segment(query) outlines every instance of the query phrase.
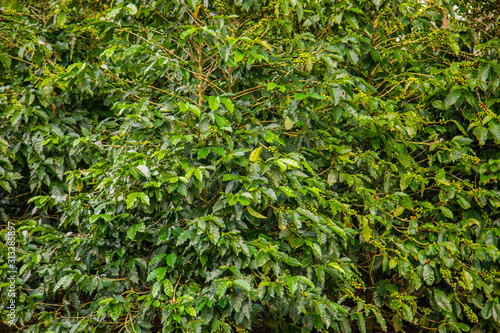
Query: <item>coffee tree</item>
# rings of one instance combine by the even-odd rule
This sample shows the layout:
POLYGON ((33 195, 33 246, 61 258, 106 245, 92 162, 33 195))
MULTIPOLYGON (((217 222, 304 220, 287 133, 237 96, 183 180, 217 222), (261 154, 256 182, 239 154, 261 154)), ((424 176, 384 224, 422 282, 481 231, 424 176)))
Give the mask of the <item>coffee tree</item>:
MULTIPOLYGON (((377 331, 490 332, 500 329, 499 211, 500 119, 497 114, 500 77, 498 60, 499 42, 477 24, 467 24, 476 2, 378 0, 338 1, 281 0, 155 1, 25 1, 0 9, 0 52, 1 164, 0 173, 2 225, 15 221, 17 251, 15 332, 373 332, 377 331)), ((0 269, 4 279, 10 270, 5 260, 0 269)), ((9 321, 5 310, 1 320, 9 321)))

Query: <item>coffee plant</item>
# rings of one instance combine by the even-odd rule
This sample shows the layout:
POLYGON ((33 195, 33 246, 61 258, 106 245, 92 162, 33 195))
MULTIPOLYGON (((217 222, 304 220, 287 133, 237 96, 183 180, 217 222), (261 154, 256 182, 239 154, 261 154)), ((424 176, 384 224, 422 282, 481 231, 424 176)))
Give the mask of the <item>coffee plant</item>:
POLYGON ((317 1, 309 0, 67 0, 0 1, 0 152, 1 316, 5 332, 440 332, 494 332, 500 330, 500 194, 499 39, 493 15, 472 15, 495 5, 479 1, 448 0, 416 1, 394 0, 317 1), (12 224, 15 230, 16 267, 9 266, 8 233, 12 224), (15 312, 8 308, 15 285, 15 312))

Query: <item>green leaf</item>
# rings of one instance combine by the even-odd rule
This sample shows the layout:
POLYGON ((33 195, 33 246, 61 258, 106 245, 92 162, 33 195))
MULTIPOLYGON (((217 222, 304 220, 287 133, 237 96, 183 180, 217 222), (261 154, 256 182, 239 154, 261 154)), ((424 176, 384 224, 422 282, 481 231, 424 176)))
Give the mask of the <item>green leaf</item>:
POLYGON ((200 117, 201 113, 200 109, 196 106, 191 104, 188 105, 189 110, 199 117, 200 117))
POLYGON ((158 262, 163 259, 166 255, 167 254, 161 254, 157 256, 156 256, 150 261, 149 266, 151 267, 153 266, 158 262))
POLYGON ((304 216, 308 217, 308 218, 317 223, 319 223, 319 219, 317 215, 308 210, 305 209, 301 207, 299 207, 298 209, 297 207, 297 212, 304 216))
POLYGON ((137 9, 136 5, 132 4, 128 4, 126 7, 130 15, 136 15, 137 13, 137 9))
POLYGON ((139 165, 136 167, 146 178, 150 178, 151 175, 150 174, 149 168, 145 165, 139 165))
POLYGON ((441 210, 443 214, 444 215, 449 218, 452 219, 453 219, 454 216, 452 212, 449 208, 442 206, 444 207, 440 207, 441 210))
POLYGON ((473 133, 476 137, 478 140, 480 145, 484 145, 486 142, 488 138, 488 129, 483 127, 478 127, 474 129, 473 133))
POLYGON ((166 260, 168 266, 173 267, 174 267, 177 257, 175 253, 170 253, 172 254, 167 255, 166 260))
POLYGON ((401 178, 400 184, 401 190, 405 190, 411 183, 411 181, 412 179, 410 174, 404 174, 401 178))
POLYGON ((288 158, 282 158, 277 161, 280 162, 284 163, 288 166, 295 168, 297 168, 301 169, 301 167, 299 163, 292 159, 288 158))
POLYGON ((439 289, 434 289, 434 298, 438 306, 442 309, 447 312, 451 312, 453 311, 452 308, 450 301, 446 295, 445 296, 444 292, 439 289))
POLYGON ((73 281, 75 275, 73 274, 69 274, 64 276, 55 284, 53 291, 54 292, 55 292, 60 288, 62 287, 63 290, 66 290, 73 281))
POLYGON ((120 316, 122 311, 122 308, 120 304, 111 303, 108 311, 111 318, 114 322, 116 322, 120 316))
POLYGON ((273 82, 268 82, 267 85, 267 90, 271 91, 272 90, 277 86, 277 84, 273 82))
POLYGON ((249 213, 253 216, 260 219, 266 219, 266 216, 263 215, 259 213, 249 206, 246 207, 248 208, 246 208, 249 213))
POLYGON ((354 28, 357 29, 359 29, 359 25, 357 20, 354 15, 348 12, 345 12, 344 17, 349 24, 354 28))
POLYGON ((231 51, 231 47, 228 45, 221 45, 220 48, 220 55, 224 60, 226 63, 229 59, 229 58, 231 51))
POLYGON ((234 62, 237 63, 244 59, 245 55, 244 53, 237 50, 235 52, 234 58, 234 62))
POLYGON ((434 272, 430 264, 425 264, 423 268, 423 276, 424 280, 428 285, 432 285, 434 283, 435 279, 434 272))
POLYGON ((199 150, 197 154, 197 158, 199 159, 203 159, 210 153, 210 149, 206 148, 203 148, 199 150))
POLYGON ((287 279, 287 285, 290 291, 290 294, 293 295, 297 289, 298 285, 298 278, 295 276, 289 276, 287 279))
POLYGON ((2 53, 1 55, 0 53, 0 62, 2 63, 6 70, 9 70, 11 65, 11 60, 6 53, 2 53))
POLYGON ((229 112, 232 113, 234 112, 234 106, 231 100, 225 97, 223 97, 220 99, 221 101, 229 112))
POLYGON ((461 195, 457 195, 457 200, 461 207, 461 208, 465 209, 469 209, 471 206, 470 202, 465 198, 461 195))
POLYGON ((402 319, 400 315, 399 314, 395 314, 393 317, 393 326, 394 330, 396 333, 400 331, 403 325, 402 323, 402 319))
POLYGON ((162 281, 163 280, 165 276, 167 271, 167 267, 161 267, 157 268, 148 274, 147 281, 150 281, 156 278, 158 281, 162 281))
POLYGON ((289 197, 296 197, 296 196, 295 192, 291 189, 287 187, 283 186, 279 186, 279 188, 283 193, 289 197))
POLYGON ((462 273, 465 286, 468 291, 472 291, 474 288, 474 280, 472 276, 468 271, 464 270, 463 269, 462 273))
POLYGON ((164 279, 163 286, 164 284, 164 292, 166 296, 171 297, 173 296, 174 288, 172 282, 168 279, 164 279))
POLYGON ((450 92, 446 98, 445 101, 445 105, 446 107, 450 107, 451 105, 455 104, 462 94, 462 88, 458 87, 454 87, 450 92))
POLYGON ((62 28, 65 24, 67 20, 67 13, 64 11, 60 11, 57 15, 57 21, 56 23, 58 27, 62 28))
POLYGON ((383 331, 387 331, 387 326, 386 321, 383 316, 378 309, 373 309, 375 310, 371 310, 374 312, 376 319, 378 323, 381 327, 383 331))
POLYGON ((193 27, 191 28, 186 30, 180 35, 180 39, 183 40, 189 37, 198 31, 199 29, 195 27, 193 27))
POLYGON ((143 223, 139 223, 129 227, 127 230, 127 238, 131 239, 129 240, 134 240, 137 232, 144 232, 145 230, 145 226, 143 223))
POLYGON ((492 134, 496 144, 500 143, 500 124, 499 124, 495 121, 490 121, 488 124, 490 133, 492 134))
POLYGON ((270 258, 267 252, 263 250, 262 250, 258 252, 258 253, 255 260, 255 264, 259 267, 263 266, 264 264, 270 260, 270 258))
POLYGON ((226 156, 226 152, 224 148, 222 147, 214 147, 212 148, 215 153, 222 157, 226 156))
POLYGON ((193 307, 188 307, 190 306, 186 307, 185 308, 186 313, 187 313, 192 316, 195 317, 197 316, 197 312, 196 311, 193 307))
POLYGON ((248 282, 244 280, 240 279, 234 281, 234 284, 241 288, 243 291, 250 292, 251 290, 251 288, 248 282))
POLYGON ((363 222, 362 233, 364 240, 368 242, 372 238, 373 230, 370 226, 368 222, 364 223, 363 222))
POLYGON ((126 201, 127 205, 127 208, 130 209, 135 203, 137 199, 137 192, 133 192, 135 193, 130 193, 127 197, 126 201))
POLYGON ((210 108, 212 111, 216 111, 219 107, 221 102, 219 98, 219 97, 214 96, 210 96, 209 99, 209 104, 210 108))
POLYGON ((297 276, 298 281, 299 280, 310 287, 311 289, 315 289, 315 287, 312 281, 307 278, 303 276, 297 276))
POLYGON ((225 280, 221 280, 223 281, 220 281, 217 287, 217 294, 219 298, 221 298, 225 295, 228 288, 232 283, 232 281, 225 280))
POLYGON ((254 163, 259 161, 262 150, 262 147, 259 146, 259 147, 253 150, 250 155, 249 160, 254 163))
POLYGON ((230 122, 224 117, 223 117, 219 115, 215 115, 215 117, 217 124, 220 128, 230 128, 231 126, 230 122))

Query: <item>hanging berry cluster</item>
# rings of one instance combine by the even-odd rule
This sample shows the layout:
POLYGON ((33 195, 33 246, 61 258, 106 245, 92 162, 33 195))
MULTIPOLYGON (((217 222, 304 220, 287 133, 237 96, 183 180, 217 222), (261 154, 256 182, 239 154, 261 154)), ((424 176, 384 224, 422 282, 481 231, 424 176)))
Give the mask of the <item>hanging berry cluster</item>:
POLYGON ((10 105, 17 108, 23 108, 23 106, 20 102, 17 96, 17 94, 16 96, 15 94, 11 96, 10 101, 10 105))
POLYGON ((307 204, 308 207, 310 211, 316 214, 317 214, 317 208, 311 204, 307 204))
POLYGON ((259 21, 256 25, 248 30, 247 36, 252 39, 259 38, 263 35, 265 34, 268 29, 269 18, 264 18, 259 21))
POLYGON ((457 74, 452 76, 452 79, 455 84, 464 85, 467 83, 468 79, 467 75, 463 73, 457 73, 457 74))
POLYGON ((356 296, 352 290, 346 288, 345 290, 344 288, 345 295, 349 298, 356 302, 360 302, 364 303, 364 300, 362 299, 358 296, 356 296))
POLYGON ((300 53, 298 57, 293 60, 294 64, 303 66, 308 64, 309 62, 313 63, 317 63, 318 61, 318 60, 313 58, 311 53, 307 52, 302 52, 304 53, 300 53))
POLYGON ((460 61, 459 67, 464 71, 469 72, 475 70, 475 69, 477 66, 477 61, 462 61, 461 63, 460 61))
POLYGON ((427 37, 429 46, 433 48, 439 48, 447 44, 448 34, 447 30, 441 29, 433 29, 427 37))
POLYGON ((311 71, 314 64, 316 64, 319 60, 315 58, 314 58, 312 54, 308 52, 301 52, 298 57, 293 60, 294 64, 301 67, 306 67, 307 71, 311 71))
POLYGON ((477 316, 471 308, 466 304, 464 306, 464 311, 468 320, 472 323, 478 323, 478 318, 477 316))
POLYGON ((6 21, 13 20, 13 16, 14 17, 20 14, 15 10, 9 8, 2 10, 0 13, 2 17, 2 21, 6 21))
POLYGON ((218 13, 222 15, 229 15, 231 12, 231 5, 228 0, 214 0, 214 4, 218 13))
POLYGON ((462 161, 463 161, 468 164, 477 164, 482 160, 476 156, 465 154, 461 156, 462 161))
POLYGON ((481 102, 480 103, 482 109, 483 110, 479 112, 479 115, 484 117, 487 116, 494 117, 496 116, 486 105, 481 102))
POLYGON ((473 244, 474 242, 471 240, 467 240, 469 239, 463 238, 462 237, 458 239, 459 243, 465 246, 469 246, 473 244))
POLYGON ((361 283, 355 279, 353 278, 350 279, 346 282, 355 289, 365 289, 365 287, 363 283, 361 283))
POLYGON ((446 280, 448 280, 452 278, 452 274, 450 270, 446 267, 442 266, 439 270, 441 274, 442 277, 446 280))
POLYGON ((262 10, 265 12, 274 12, 275 8, 281 1, 279 0, 272 0, 265 6, 264 6, 262 10))
POLYGON ((500 278, 500 271, 494 270, 484 270, 480 272, 486 282, 491 282, 496 279, 499 278, 500 278))
POLYGON ((424 177, 422 175, 414 173, 411 173, 410 176, 414 182, 415 181, 417 183, 422 183, 420 182, 424 181, 424 177))

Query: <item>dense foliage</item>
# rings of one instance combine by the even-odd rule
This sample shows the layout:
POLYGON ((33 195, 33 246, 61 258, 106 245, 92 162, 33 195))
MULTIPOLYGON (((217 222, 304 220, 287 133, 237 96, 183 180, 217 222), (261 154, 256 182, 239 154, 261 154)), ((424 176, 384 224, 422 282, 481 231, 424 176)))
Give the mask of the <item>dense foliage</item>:
MULTIPOLYGON (((362 332, 382 331, 491 332, 500 330, 499 210, 500 128, 498 89, 500 84, 499 45, 495 24, 471 15, 481 1, 281 0, 154 1, 40 0, 0 8, 0 187, 1 234, 5 239, 8 222, 15 222, 17 249, 16 328, 27 332, 362 332)), ((4 282, 9 269, 4 259, 0 270, 4 282)), ((1 241, 2 256, 7 260, 7 245, 1 241)))

